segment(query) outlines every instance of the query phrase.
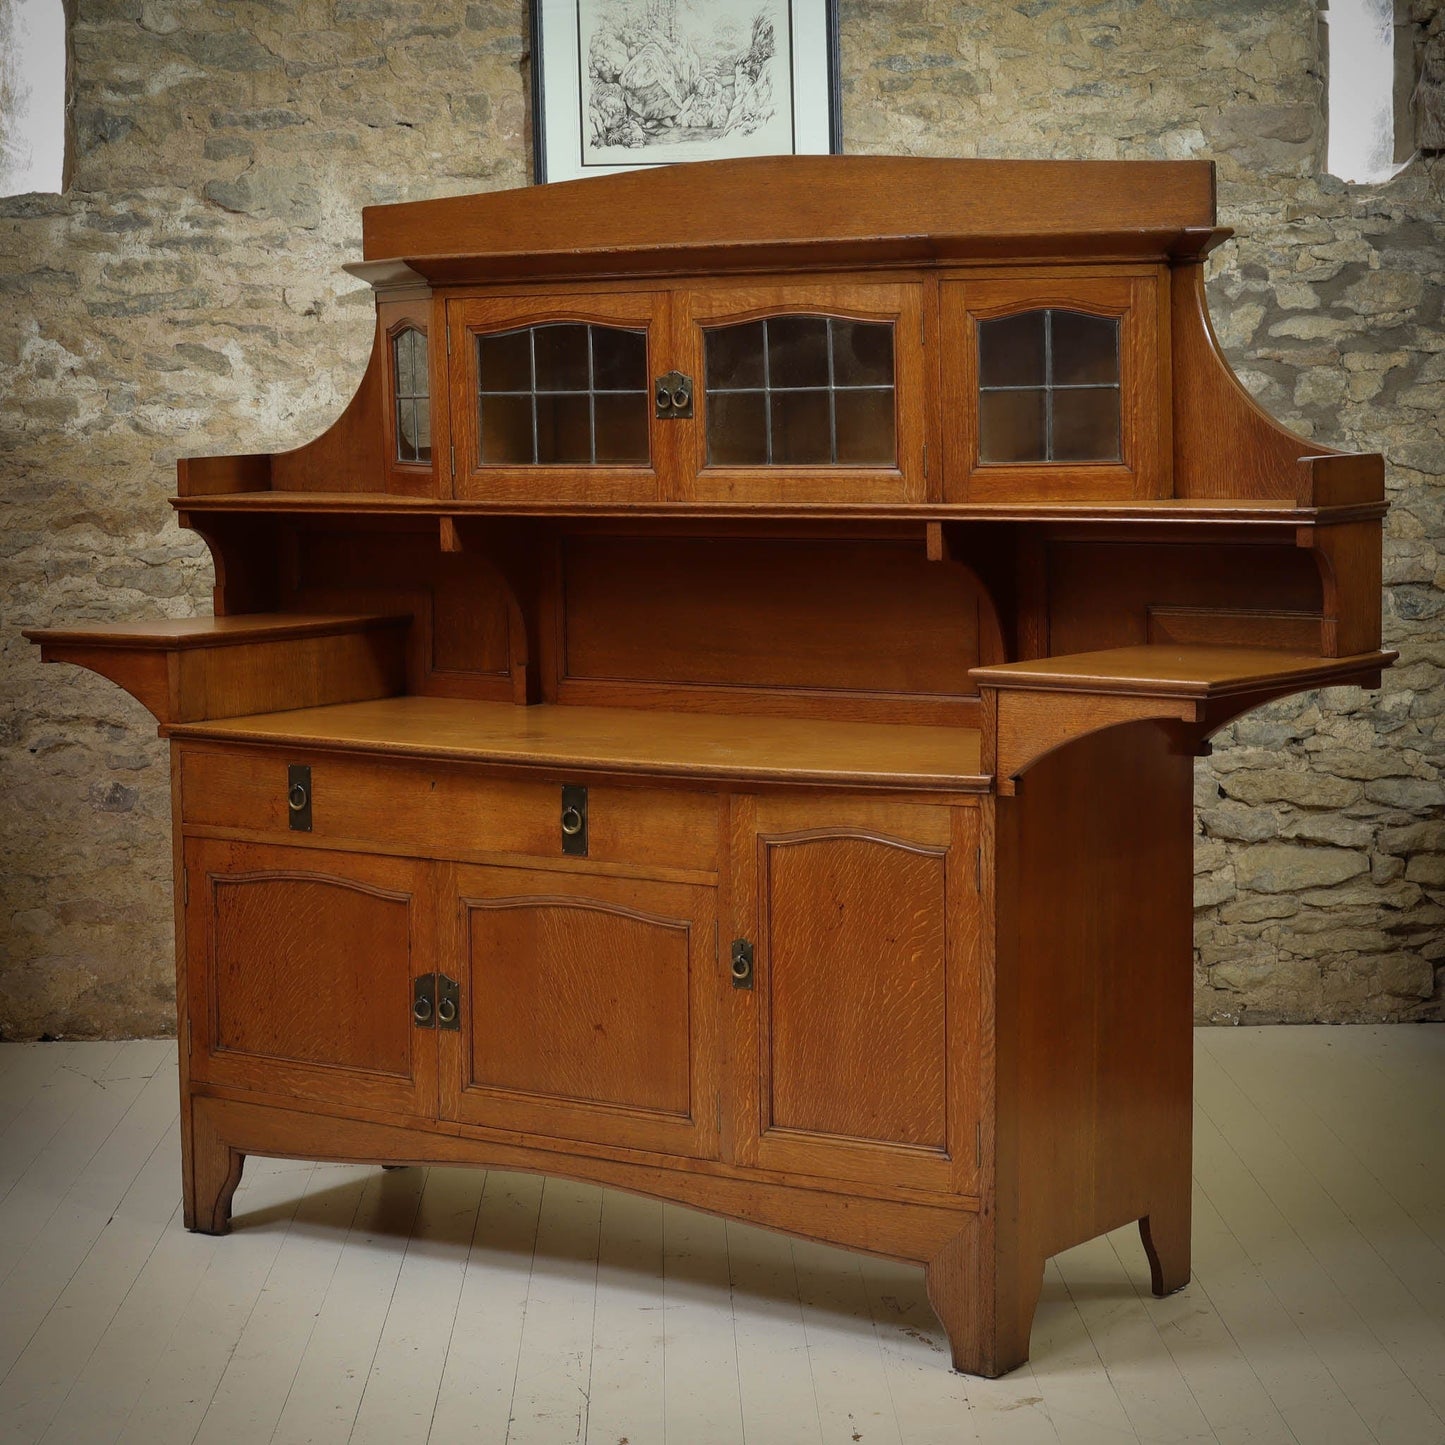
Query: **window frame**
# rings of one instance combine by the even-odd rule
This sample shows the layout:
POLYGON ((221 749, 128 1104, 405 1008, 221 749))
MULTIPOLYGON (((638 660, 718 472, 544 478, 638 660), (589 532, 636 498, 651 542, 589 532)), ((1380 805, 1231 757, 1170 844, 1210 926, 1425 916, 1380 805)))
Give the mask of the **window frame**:
POLYGON ((1095 501, 1157 498, 1168 494, 1170 430, 1163 366, 1168 354, 1168 310, 1159 294, 1164 283, 1156 267, 1109 271, 1040 273, 946 279, 941 288, 945 467, 945 495, 949 501, 1095 501), (987 462, 979 458, 979 322, 1038 310, 1068 311, 1119 320, 1120 460, 987 462))

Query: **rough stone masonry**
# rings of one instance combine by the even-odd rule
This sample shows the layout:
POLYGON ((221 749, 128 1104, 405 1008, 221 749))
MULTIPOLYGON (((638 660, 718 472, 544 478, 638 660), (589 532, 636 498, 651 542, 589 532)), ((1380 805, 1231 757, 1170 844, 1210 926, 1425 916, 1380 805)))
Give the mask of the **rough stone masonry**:
MULTIPOLYGON (((0 541, 4 652, 0 842, 0 1035, 160 1035, 174 1026, 167 758, 148 714, 112 684, 73 668, 42 667, 19 628, 68 620, 185 616, 208 610, 212 568, 202 543, 176 528, 168 506, 177 455, 283 449, 321 432, 359 380, 370 340, 370 294, 338 269, 359 254, 361 206, 528 182, 527 14, 524 0, 237 0, 205 7, 173 0, 78 0, 73 27, 77 159, 68 193, 0 201, 0 450, 6 510, 0 541)), ((844 144, 849 151, 1028 157, 1215 158, 1224 220, 1240 237, 1216 253, 1210 299, 1227 353, 1264 406, 1306 436, 1388 456, 1385 633, 1402 657, 1378 695, 1340 688, 1300 697, 1236 724, 1197 771, 1197 1013, 1216 1022, 1440 1018, 1445 939, 1445 432, 1445 331, 1441 327, 1444 169, 1427 158, 1382 187, 1349 187, 1323 174, 1324 115, 1314 0, 1019 0, 1015 3, 842 0, 844 144)))

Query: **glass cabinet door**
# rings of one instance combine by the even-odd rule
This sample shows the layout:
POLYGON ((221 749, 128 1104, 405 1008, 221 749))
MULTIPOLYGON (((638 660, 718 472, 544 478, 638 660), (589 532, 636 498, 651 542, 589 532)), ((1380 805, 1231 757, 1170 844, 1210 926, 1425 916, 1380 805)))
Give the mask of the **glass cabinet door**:
POLYGON ((944 492, 948 500, 1018 501, 1134 499, 1166 494, 1168 429, 1164 419, 1157 273, 1137 269, 1133 274, 945 281, 941 293, 945 465, 944 492))
POLYGON ((685 293, 680 299, 686 372, 694 383, 694 418, 680 482, 685 496, 701 501, 924 501, 923 290, 918 284, 849 285, 721 288, 685 293))
POLYGON ((501 501, 631 502, 657 500, 669 440, 656 415, 652 378, 665 369, 667 298, 652 292, 589 296, 547 296, 454 301, 449 306, 451 406, 456 443, 455 494, 462 497, 501 501))

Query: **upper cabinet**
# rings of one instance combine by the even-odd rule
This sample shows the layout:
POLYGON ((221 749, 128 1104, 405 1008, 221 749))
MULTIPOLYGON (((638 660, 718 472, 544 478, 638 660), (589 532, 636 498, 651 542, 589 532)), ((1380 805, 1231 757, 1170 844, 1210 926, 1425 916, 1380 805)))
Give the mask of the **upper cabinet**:
POLYGON ((946 474, 945 493, 948 500, 1124 500, 1168 495, 1168 399, 1161 359, 1167 355, 1167 336, 1161 347, 1161 273, 1151 270, 1128 274, 1070 274, 1060 269, 1054 273, 946 281, 940 289, 946 474))
POLYGON ((1203 259, 1229 233, 1216 226, 1213 169, 1207 162, 1025 162, 866 156, 786 156, 676 165, 509 191, 369 208, 362 219, 366 260, 349 269, 376 287, 378 324, 372 360, 352 403, 324 436, 286 453, 182 461, 181 496, 213 511, 232 507, 222 493, 274 493, 278 509, 339 506, 376 493, 504 513, 707 508, 901 516, 934 505, 940 517, 1103 513, 1136 516, 1155 502, 1294 510, 1383 507, 1382 467, 1294 435, 1265 414, 1230 370, 1209 324, 1203 259))

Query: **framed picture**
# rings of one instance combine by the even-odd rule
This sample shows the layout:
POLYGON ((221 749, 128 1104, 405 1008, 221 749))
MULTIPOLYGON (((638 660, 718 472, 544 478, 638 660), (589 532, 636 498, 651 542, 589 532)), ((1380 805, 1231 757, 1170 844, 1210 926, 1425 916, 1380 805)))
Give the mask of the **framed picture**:
POLYGON ((837 0, 534 0, 532 14, 534 177, 540 183, 680 162, 756 155, 826 153, 840 149, 837 0))

